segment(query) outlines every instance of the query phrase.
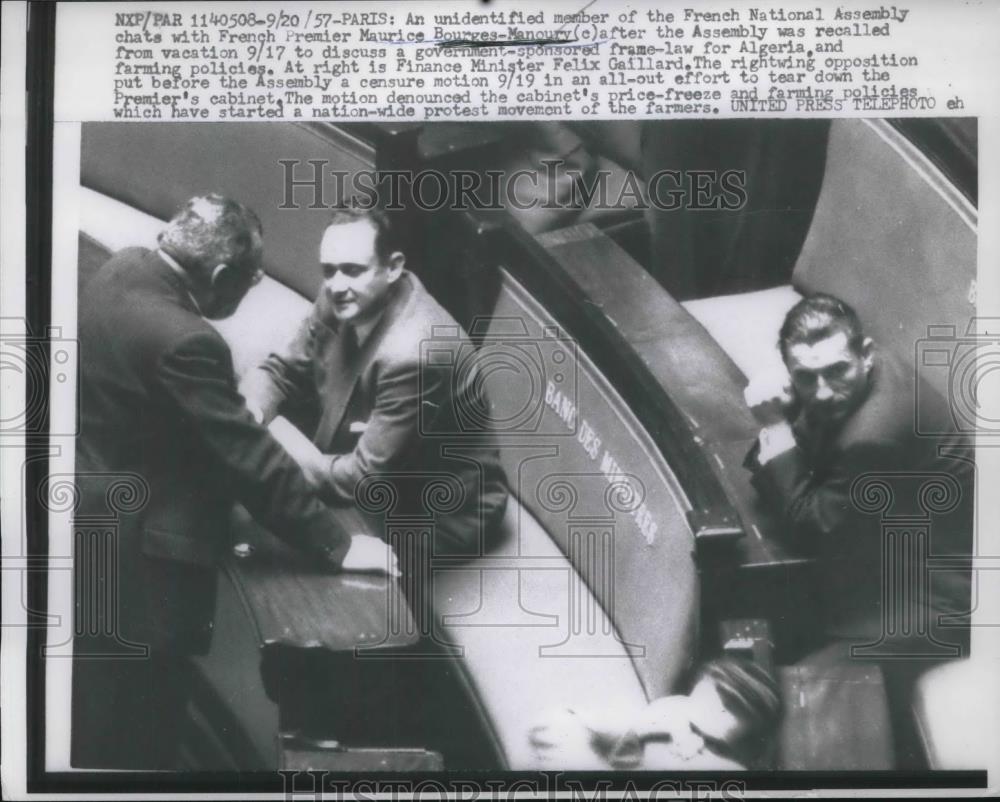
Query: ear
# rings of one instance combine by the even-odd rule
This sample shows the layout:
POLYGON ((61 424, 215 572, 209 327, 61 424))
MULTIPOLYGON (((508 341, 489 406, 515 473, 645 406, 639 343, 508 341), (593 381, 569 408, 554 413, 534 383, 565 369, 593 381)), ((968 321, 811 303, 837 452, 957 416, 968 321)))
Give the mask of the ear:
POLYGON ((862 343, 861 352, 863 363, 866 373, 872 370, 875 350, 875 344, 871 337, 865 337, 862 343))
POLYGON ((231 270, 230 266, 224 263, 220 263, 214 267, 210 275, 210 282, 213 288, 225 284, 231 274, 231 270))
POLYGON ((244 294, 249 287, 246 274, 232 264, 220 263, 215 266, 211 272, 210 281, 213 292, 228 295, 235 293, 244 294))
POLYGON ((405 265, 405 256, 401 251, 396 251, 391 254, 387 263, 388 271, 388 283, 393 283, 400 277, 405 265))

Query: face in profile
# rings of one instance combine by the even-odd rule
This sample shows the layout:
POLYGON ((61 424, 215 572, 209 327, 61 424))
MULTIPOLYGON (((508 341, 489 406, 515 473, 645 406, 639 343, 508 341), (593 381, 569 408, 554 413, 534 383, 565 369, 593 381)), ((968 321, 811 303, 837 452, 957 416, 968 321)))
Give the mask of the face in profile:
POLYGON ((870 339, 866 339, 859 352, 852 348, 846 332, 838 331, 830 336, 812 343, 789 344, 786 353, 786 361, 795 396, 806 412, 814 419, 828 423, 837 423, 849 416, 865 396, 872 361, 872 345, 870 339))
POLYGON ((323 275, 322 293, 324 297, 324 307, 332 318, 328 323, 362 323, 377 313, 387 299, 390 287, 398 278, 402 270, 403 258, 402 253, 394 252, 384 264, 376 253, 376 228, 370 221, 362 219, 329 226, 325 231, 320 247, 320 264, 323 275))

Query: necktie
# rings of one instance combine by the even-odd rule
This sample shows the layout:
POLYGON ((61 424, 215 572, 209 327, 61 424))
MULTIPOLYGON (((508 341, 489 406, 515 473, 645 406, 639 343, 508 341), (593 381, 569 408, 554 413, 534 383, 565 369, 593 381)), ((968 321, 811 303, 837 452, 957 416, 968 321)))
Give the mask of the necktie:
POLYGON ((324 451, 328 451, 344 413, 357 378, 359 347, 357 333, 354 327, 344 323, 329 351, 326 369, 326 384, 321 390, 320 403, 323 411, 313 440, 316 446, 324 451))

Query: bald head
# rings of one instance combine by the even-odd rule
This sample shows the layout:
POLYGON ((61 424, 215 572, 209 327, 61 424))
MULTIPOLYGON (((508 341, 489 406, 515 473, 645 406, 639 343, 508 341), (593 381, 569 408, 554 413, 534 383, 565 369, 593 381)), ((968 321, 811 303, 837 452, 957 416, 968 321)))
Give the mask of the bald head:
POLYGON ((221 318, 232 314, 251 287, 262 278, 262 226, 256 214, 244 205, 216 193, 190 199, 161 232, 158 240, 160 248, 182 266, 188 277, 190 290, 203 315, 210 318, 221 318))
POLYGON ((160 234, 158 241, 161 248, 172 256, 188 271, 204 274, 223 264, 242 272, 252 273, 258 269, 262 258, 262 226, 258 217, 251 209, 229 198, 216 194, 191 198, 171 220, 160 234))

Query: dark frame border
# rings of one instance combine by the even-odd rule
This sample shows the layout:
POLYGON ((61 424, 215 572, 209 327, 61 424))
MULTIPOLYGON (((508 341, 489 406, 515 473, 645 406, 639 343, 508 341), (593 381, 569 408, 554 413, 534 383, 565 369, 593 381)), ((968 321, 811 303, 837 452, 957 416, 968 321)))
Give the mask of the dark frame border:
MULTIPOLYGON (((275 773, 199 773, 167 775, 150 772, 45 772, 45 678, 42 651, 45 641, 44 615, 47 609, 48 517, 37 493, 49 473, 48 405, 37 416, 37 427, 26 435, 26 498, 35 501, 26 508, 29 554, 39 567, 27 572, 27 597, 30 614, 40 616, 36 625, 28 627, 26 662, 27 789, 29 793, 113 793, 174 791, 192 793, 283 792, 281 777, 275 773)), ((27 7, 26 122, 26 319, 28 333, 37 336, 41 355, 48 365, 51 312, 51 283, 55 41, 56 3, 30 0, 27 7)), ((434 776, 433 781, 457 793, 468 794, 469 782, 500 792, 499 782, 511 790, 544 790, 565 794, 582 788, 610 790, 650 790, 658 783, 671 781, 696 790, 699 783, 742 783, 747 790, 771 790, 929 788, 986 788, 986 771, 941 771, 916 773, 884 771, 859 773, 799 772, 772 773, 750 772, 735 775, 714 773, 610 772, 548 772, 446 773, 434 776)), ((332 779, 331 794, 342 783, 364 781, 383 790, 392 790, 392 783, 419 783, 425 776, 410 774, 359 775, 345 774, 332 779)))
MULTIPOLYGON (((49 327, 51 320, 51 285, 55 38, 55 4, 33 1, 27 5, 25 194, 26 212, 26 288, 25 303, 26 333, 45 365, 49 364, 49 327)), ((45 644, 48 577, 48 514, 38 495, 49 472, 49 386, 43 386, 45 400, 25 437, 25 510, 30 567, 27 572, 26 693, 26 778, 28 792, 36 791, 35 779, 43 774, 45 757, 45 678, 43 650, 45 644)), ((45 383, 48 377, 44 374, 33 379, 45 383)))

